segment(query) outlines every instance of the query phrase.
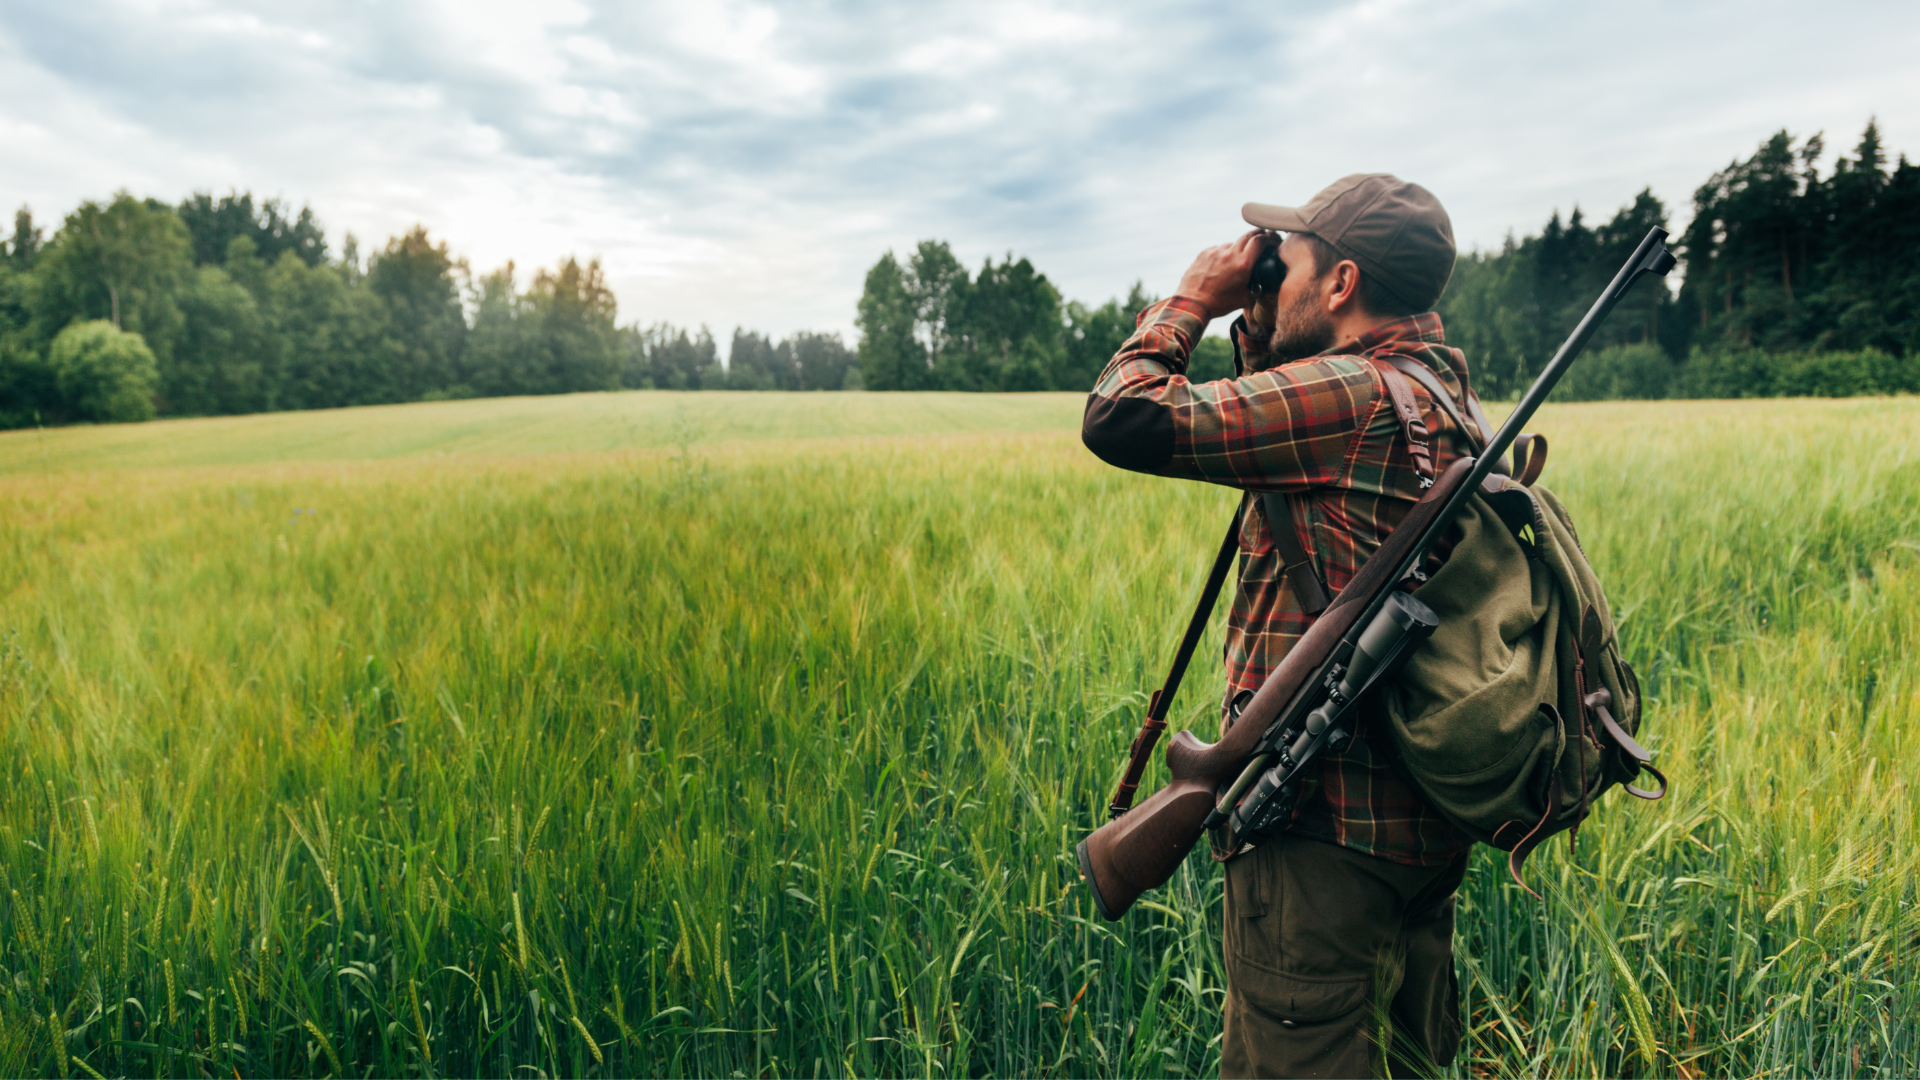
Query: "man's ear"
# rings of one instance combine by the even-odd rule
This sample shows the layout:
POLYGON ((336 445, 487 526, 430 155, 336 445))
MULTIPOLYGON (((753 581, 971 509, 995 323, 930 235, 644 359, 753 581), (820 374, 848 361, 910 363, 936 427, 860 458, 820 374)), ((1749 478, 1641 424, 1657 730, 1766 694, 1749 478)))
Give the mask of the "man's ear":
POLYGON ((1358 286, 1361 272, 1356 263, 1350 260, 1342 260, 1336 264, 1329 276, 1331 285, 1324 299, 1328 313, 1333 316, 1358 310, 1358 286))

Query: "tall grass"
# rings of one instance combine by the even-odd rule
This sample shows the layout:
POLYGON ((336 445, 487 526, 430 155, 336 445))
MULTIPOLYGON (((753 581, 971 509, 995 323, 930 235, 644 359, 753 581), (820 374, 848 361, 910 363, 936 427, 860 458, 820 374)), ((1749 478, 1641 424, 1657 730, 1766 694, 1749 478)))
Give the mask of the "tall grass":
MULTIPOLYGON (((1219 874, 1198 858, 1120 925, 1094 919, 1077 883, 1070 847, 1092 823, 1233 499, 1226 491, 1123 474, 1090 460, 1071 432, 965 434, 748 443, 681 438, 653 450, 516 458, 436 457, 70 474, 28 461, 0 484, 0 715, 6 740, 0 847, 0 1067, 7 1074, 653 1075, 1185 1075, 1217 1071, 1219 874)), ((1540 424, 1556 442, 1547 480, 1568 502, 1619 609, 1629 651, 1654 696, 1646 730, 1676 789, 1654 806, 1613 797, 1578 839, 1530 862, 1537 902, 1483 858, 1465 886, 1459 951, 1471 1040, 1456 1070, 1481 1075, 1909 1074, 1919 1069, 1913 809, 1920 666, 1905 650, 1920 618, 1920 410, 1910 401, 1563 407, 1540 424)), ((1180 722, 1211 728, 1218 682, 1197 675, 1175 706, 1180 722)), ((784 433, 848 435, 847 424, 793 416, 784 433)), ((995 426, 956 406, 947 429, 995 426)))

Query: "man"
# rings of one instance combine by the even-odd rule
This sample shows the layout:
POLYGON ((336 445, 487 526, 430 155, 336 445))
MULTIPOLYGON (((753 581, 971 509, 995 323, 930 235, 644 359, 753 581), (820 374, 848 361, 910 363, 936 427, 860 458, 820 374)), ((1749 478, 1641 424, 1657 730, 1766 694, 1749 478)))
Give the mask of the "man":
MULTIPOLYGON (((1241 530, 1238 586, 1226 636, 1227 722, 1312 623, 1315 587, 1335 595, 1418 499, 1427 483, 1482 434, 1463 431, 1422 382, 1396 370, 1395 356, 1424 366, 1454 401, 1465 405, 1469 373, 1460 351, 1445 347, 1441 322, 1432 311, 1456 259, 1449 218, 1431 192, 1387 174, 1345 177, 1297 209, 1249 203, 1242 214, 1257 231, 1198 255, 1173 297, 1144 309, 1135 332, 1101 374, 1084 414, 1083 442, 1108 464, 1158 475, 1208 481, 1256 492, 1241 530), (1244 308, 1232 332, 1243 361, 1240 378, 1195 384, 1183 377, 1190 354, 1211 319, 1244 308), (1274 296, 1253 298, 1247 280, 1271 230, 1288 234, 1277 250, 1286 274, 1274 296), (1418 406, 1431 458, 1414 450, 1419 428, 1394 406, 1395 390, 1418 406), (1288 572, 1281 548, 1306 552, 1318 583, 1288 572), (1299 546, 1274 542, 1274 527, 1293 530, 1299 546)), ((1363 723, 1363 734, 1304 781, 1296 815, 1286 829, 1226 862, 1225 954, 1228 974, 1222 1073, 1233 1076, 1359 1076, 1418 1071, 1451 1062, 1460 1036, 1451 942, 1455 891, 1465 872, 1469 845, 1392 766, 1390 746, 1363 723)))

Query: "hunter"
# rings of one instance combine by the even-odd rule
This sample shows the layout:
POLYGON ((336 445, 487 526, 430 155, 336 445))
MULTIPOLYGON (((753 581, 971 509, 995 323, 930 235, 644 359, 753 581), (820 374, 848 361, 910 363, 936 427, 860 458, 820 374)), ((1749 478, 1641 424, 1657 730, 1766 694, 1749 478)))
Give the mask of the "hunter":
MULTIPOLYGON (((1449 217, 1431 192, 1387 174, 1346 176, 1298 208, 1248 203, 1242 215, 1255 231, 1199 253, 1172 296, 1140 312, 1136 330, 1105 368, 1087 402, 1083 443, 1108 464, 1155 475, 1212 482, 1254 493, 1239 536, 1239 573, 1225 641, 1224 727, 1354 573, 1422 495, 1423 481, 1472 448, 1449 409, 1437 406, 1425 378, 1406 379, 1403 357, 1425 368, 1455 403, 1468 403, 1468 369, 1461 351, 1447 346, 1435 306, 1451 274, 1456 254, 1449 217), (1239 377, 1195 384, 1185 377, 1190 355, 1211 320, 1235 312, 1239 377), (1249 273, 1276 232, 1285 276, 1272 294, 1250 294, 1249 273), (1434 459, 1417 468, 1409 427, 1392 400, 1411 389, 1434 459)), ((1226 862, 1224 947, 1229 986, 1224 1008, 1223 1077, 1407 1075, 1451 1063, 1461 1035, 1452 946, 1455 900, 1471 844, 1395 770, 1388 746, 1364 725, 1359 736, 1308 780, 1290 826, 1226 862)))

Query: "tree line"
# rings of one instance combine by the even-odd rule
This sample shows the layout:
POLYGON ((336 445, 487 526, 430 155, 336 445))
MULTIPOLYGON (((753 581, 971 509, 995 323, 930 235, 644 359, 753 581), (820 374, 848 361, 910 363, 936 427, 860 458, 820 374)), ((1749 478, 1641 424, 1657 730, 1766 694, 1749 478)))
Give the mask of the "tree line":
POLYGON ((0 426, 132 420, 161 415, 216 415, 482 396, 641 388, 841 388, 858 379, 853 356, 836 335, 803 333, 776 343, 752 332, 735 332, 732 369, 722 363, 712 333, 664 324, 619 326, 615 299, 599 263, 570 257, 525 279, 512 263, 480 276, 418 226, 363 258, 351 234, 335 257, 313 212, 239 192, 218 198, 199 192, 175 206, 122 193, 104 203, 85 201, 49 236, 24 207, 0 247, 0 426))
MULTIPOLYGON (((1643 284, 1621 302, 1565 385, 1564 397, 1740 396, 1920 391, 1920 168, 1901 158, 1890 168, 1875 124, 1869 123, 1855 150, 1822 176, 1823 140, 1776 133, 1751 156, 1715 173, 1694 195, 1691 224, 1673 243, 1684 264, 1679 292, 1643 284)), ((1132 327, 1133 314, 1150 299, 1140 291, 1097 308, 1067 302, 1025 259, 989 260, 971 277, 945 243, 926 240, 903 260, 886 253, 868 272, 858 311, 860 368, 870 389, 1085 390, 1132 327)), ((1565 220, 1556 211, 1538 234, 1509 239, 1496 251, 1463 253, 1438 308, 1451 342, 1466 352, 1477 390, 1489 397, 1515 396, 1530 382, 1651 226, 1670 227, 1668 208, 1648 189, 1602 224, 1590 224, 1577 206, 1565 220)), ((1220 338, 1208 338, 1190 372, 1197 379, 1231 374, 1230 348, 1220 338)))
MULTIPOLYGON (((350 234, 336 256, 312 210, 242 194, 197 193, 175 206, 122 193, 105 203, 83 202, 49 237, 24 207, 0 248, 0 426, 222 414, 465 397, 620 389, 1084 391, 1133 328, 1134 315, 1153 299, 1140 287, 1098 306, 1068 300, 1028 259, 1009 254, 970 272, 945 241, 924 240, 902 258, 888 251, 868 271, 856 309, 857 351, 832 334, 800 333, 783 340, 736 328, 724 358, 710 330, 621 324, 600 263, 570 257, 525 279, 512 264, 479 276, 419 226, 363 257, 350 234)), ((1920 169, 1901 156, 1892 164, 1871 121, 1855 147, 1823 175, 1824 141, 1780 132, 1709 178, 1694 194, 1691 222, 1673 244, 1684 262, 1679 290, 1641 286, 1620 305, 1564 386, 1569 398, 1920 392, 1920 169)), ((1463 253, 1438 309, 1486 397, 1513 396, 1530 380, 1650 226, 1669 226, 1669 209, 1647 189, 1603 223, 1590 225, 1580 208, 1492 251, 1463 253)), ((1205 338, 1189 373, 1200 380, 1231 375, 1230 347, 1205 338)))
MULTIPOLYGON (((1841 153, 1824 176, 1817 165, 1826 151, 1821 135, 1799 140, 1783 130, 1708 178, 1694 193, 1690 223, 1673 243, 1685 267, 1678 292, 1642 286, 1629 295, 1596 336, 1597 355, 1572 369, 1566 386, 1571 396, 1629 398, 1920 392, 1920 169, 1902 155, 1890 167, 1876 123, 1869 122, 1851 154, 1841 153)), ((1667 209, 1647 190, 1603 225, 1589 226, 1577 208, 1564 223, 1556 212, 1539 235, 1507 241, 1498 252, 1464 254, 1439 308, 1451 341, 1467 352, 1477 385, 1492 396, 1515 394, 1534 376, 1650 226, 1669 226, 1667 209)))

